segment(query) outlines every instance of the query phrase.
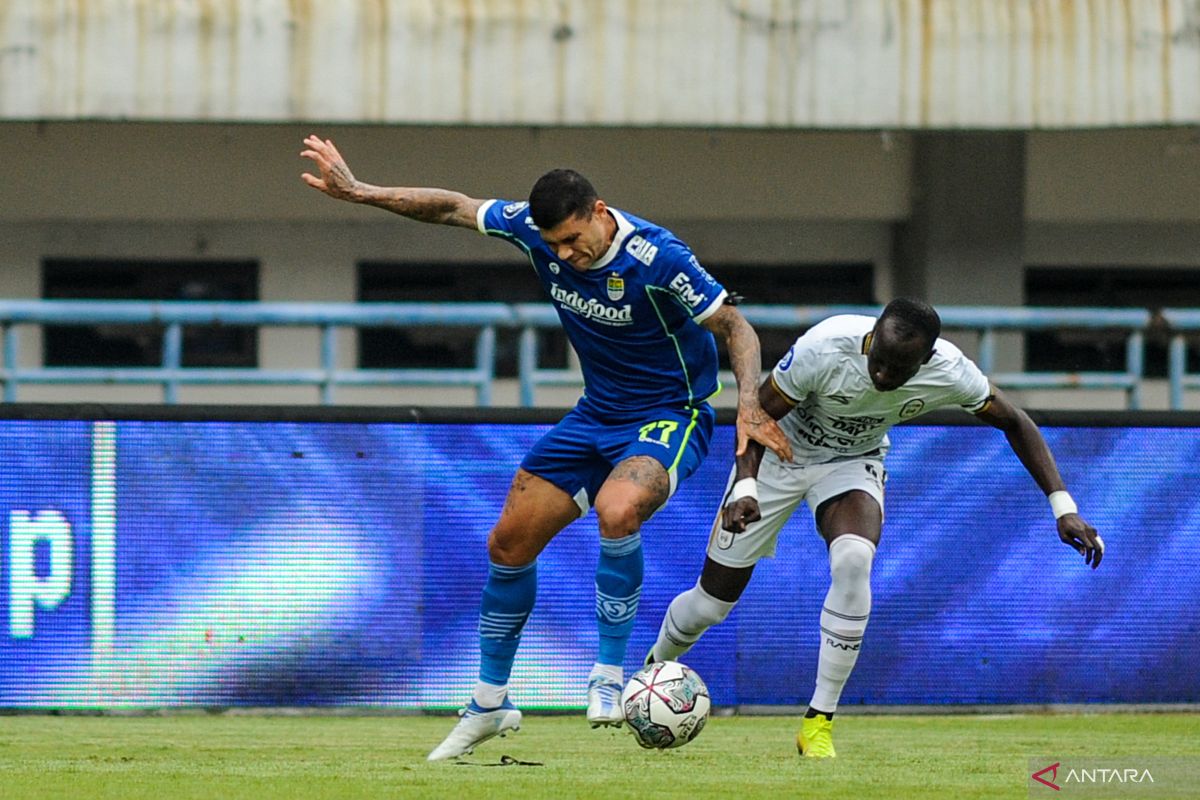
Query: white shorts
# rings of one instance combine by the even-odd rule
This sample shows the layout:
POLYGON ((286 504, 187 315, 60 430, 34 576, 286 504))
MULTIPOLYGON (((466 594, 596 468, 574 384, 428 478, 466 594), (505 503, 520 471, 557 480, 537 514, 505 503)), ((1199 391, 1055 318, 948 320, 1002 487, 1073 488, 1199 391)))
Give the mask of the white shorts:
MULTIPOLYGON (((774 556, 779 532, 801 502, 806 501, 813 516, 823 502, 852 490, 860 490, 872 496, 879 505, 882 514, 886 474, 882 461, 877 458, 865 458, 806 466, 785 466, 772 455, 768 453, 761 465, 757 479, 758 500, 762 519, 751 523, 743 533, 732 533, 721 528, 721 508, 717 513, 709 539, 707 555, 719 564, 733 568, 753 566, 759 559, 774 556)), ((723 497, 728 497, 736 472, 736 465, 731 471, 723 497)))

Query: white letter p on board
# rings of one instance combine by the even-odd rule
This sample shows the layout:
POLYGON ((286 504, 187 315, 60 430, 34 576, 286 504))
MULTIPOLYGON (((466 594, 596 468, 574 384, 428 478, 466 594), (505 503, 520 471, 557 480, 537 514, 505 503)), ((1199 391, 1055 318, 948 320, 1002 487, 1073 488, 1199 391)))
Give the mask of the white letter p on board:
POLYGON ((39 510, 34 517, 26 510, 11 510, 9 518, 9 616, 10 635, 14 638, 31 638, 34 634, 34 607, 50 610, 58 606, 69 594, 72 577, 73 546, 70 525, 61 512, 54 510, 39 510), (35 560, 36 544, 43 540, 49 545, 49 569, 46 575, 38 576, 35 560))

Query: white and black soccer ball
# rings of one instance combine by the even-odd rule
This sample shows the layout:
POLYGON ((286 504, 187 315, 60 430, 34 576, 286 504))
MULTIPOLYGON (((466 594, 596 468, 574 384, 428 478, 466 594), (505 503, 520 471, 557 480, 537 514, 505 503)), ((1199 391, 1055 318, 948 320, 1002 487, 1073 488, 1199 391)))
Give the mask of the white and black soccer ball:
POLYGON ((650 749, 667 749, 679 747, 695 739, 705 726, 711 707, 710 697, 706 685, 695 671, 677 661, 654 662, 633 674, 624 688, 621 699, 624 716, 630 730, 642 747, 650 749))

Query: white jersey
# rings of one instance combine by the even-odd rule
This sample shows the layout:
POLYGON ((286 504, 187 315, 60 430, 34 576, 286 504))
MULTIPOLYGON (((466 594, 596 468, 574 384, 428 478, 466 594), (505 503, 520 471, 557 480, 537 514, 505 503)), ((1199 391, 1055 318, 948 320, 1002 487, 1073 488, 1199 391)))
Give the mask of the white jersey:
POLYGON ((985 408, 990 398, 990 383, 975 364, 953 344, 939 337, 932 357, 904 386, 885 393, 875 389, 866 369, 870 334, 877 320, 868 316, 838 315, 820 322, 798 339, 773 370, 772 377, 778 390, 797 405, 778 422, 791 441, 796 467, 865 456, 883 458, 890 443, 886 434, 893 425, 939 408, 958 407, 975 414, 985 408))

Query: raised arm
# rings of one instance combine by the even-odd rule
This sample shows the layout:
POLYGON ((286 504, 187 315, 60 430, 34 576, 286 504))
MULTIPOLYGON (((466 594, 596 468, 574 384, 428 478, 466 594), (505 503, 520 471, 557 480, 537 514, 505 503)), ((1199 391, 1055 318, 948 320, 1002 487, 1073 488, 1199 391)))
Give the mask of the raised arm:
POLYGON ((318 168, 319 176, 302 172, 302 179, 310 186, 336 199, 375 206, 408 218, 423 222, 473 228, 477 226, 476 215, 484 201, 471 198, 457 192, 434 188, 382 187, 364 183, 356 179, 332 141, 311 135, 303 140, 306 148, 300 156, 312 160, 318 168))
POLYGON ((980 419, 1004 433, 1011 448, 1029 473, 1049 499, 1057 520, 1057 527, 1060 540, 1080 553, 1093 568, 1098 566, 1104 554, 1104 543, 1093 527, 1079 515, 1061 477, 1052 454, 1037 426, 1024 411, 1012 403, 1000 390, 993 387, 994 396, 989 405, 975 415, 980 419))
POLYGON ((744 453, 750 440, 756 441, 771 449, 784 461, 790 461, 792 457, 790 443, 773 418, 765 412, 759 402, 758 389, 761 372, 761 352, 757 334, 737 309, 731 305, 723 305, 701 324, 725 341, 738 388, 737 439, 736 456, 744 453))
MULTIPOLYGON (((765 450, 764 446, 756 441, 749 441, 744 451, 736 456, 734 486, 726 500, 722 512, 722 528, 737 533, 743 532, 750 523, 762 518, 757 498, 756 479, 765 450)), ((773 377, 769 375, 758 390, 759 405, 772 420, 779 420, 793 408, 792 403, 775 386, 773 377)))

